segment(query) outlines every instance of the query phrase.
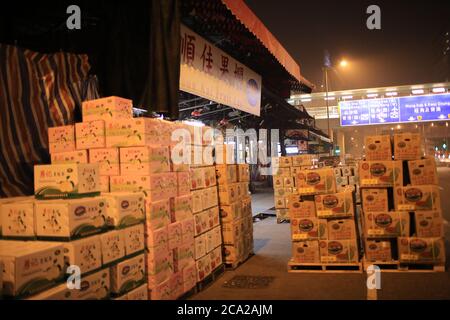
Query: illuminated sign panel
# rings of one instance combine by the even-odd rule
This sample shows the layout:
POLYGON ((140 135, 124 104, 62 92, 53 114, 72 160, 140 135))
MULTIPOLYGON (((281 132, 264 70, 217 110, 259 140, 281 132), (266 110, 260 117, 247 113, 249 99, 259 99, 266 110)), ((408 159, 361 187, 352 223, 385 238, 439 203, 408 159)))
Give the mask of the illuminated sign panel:
POLYGON ((439 94, 435 95, 413 96, 389 98, 371 99, 347 101, 341 101, 339 104, 339 110, 341 122, 341 126, 374 125, 379 124, 387 124, 444 120, 450 120, 450 94, 439 94))

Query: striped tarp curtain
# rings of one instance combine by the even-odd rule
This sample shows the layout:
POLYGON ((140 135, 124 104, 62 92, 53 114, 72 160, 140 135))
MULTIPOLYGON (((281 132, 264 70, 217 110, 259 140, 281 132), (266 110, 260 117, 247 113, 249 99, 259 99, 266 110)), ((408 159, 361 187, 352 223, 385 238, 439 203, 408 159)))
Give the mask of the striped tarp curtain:
POLYGON ((90 67, 87 55, 72 54, 63 52, 48 54, 39 53, 13 46, 0 44, 0 197, 7 197, 33 194, 33 165, 41 163, 49 163, 48 146, 48 127, 70 124, 75 121, 75 111, 79 109, 83 100, 96 97, 96 86, 89 74, 90 67))

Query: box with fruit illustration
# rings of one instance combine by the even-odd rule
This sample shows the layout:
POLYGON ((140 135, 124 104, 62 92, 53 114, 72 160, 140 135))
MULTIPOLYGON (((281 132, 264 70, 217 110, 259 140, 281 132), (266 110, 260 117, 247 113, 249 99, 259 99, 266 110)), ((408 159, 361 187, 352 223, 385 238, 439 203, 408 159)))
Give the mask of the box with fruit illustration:
POLYGON ((107 218, 108 216, 105 199, 101 197, 90 198, 63 200, 35 201, 35 211, 36 233, 39 238, 59 239, 75 239, 92 235, 104 231, 107 227, 107 218))
POLYGON ((106 208, 108 219, 108 225, 117 228, 123 228, 144 222, 145 218, 145 200, 144 193, 140 192, 136 193, 125 192, 109 193, 102 194, 106 202, 106 208))
POLYGON ((119 148, 100 148, 98 149, 93 149, 89 150, 89 159, 90 163, 99 163, 99 172, 101 176, 115 176, 120 174, 119 153, 119 148))
POLYGON ((419 159, 423 155, 422 146, 423 146, 422 141, 423 140, 421 135, 417 133, 400 133, 398 134, 394 134, 394 156, 395 160, 410 160, 419 159))
POLYGON ((320 259, 322 263, 357 263, 359 260, 359 254, 355 238, 351 240, 323 240, 319 241, 320 259))
POLYGON ((36 165, 34 168, 34 183, 35 197, 38 199, 51 199, 74 198, 89 196, 100 195, 99 170, 98 164, 80 164, 70 163, 72 164, 48 165, 36 165))
POLYGON ((354 215, 353 192, 341 192, 339 193, 323 195, 315 195, 315 201, 317 217, 322 218, 348 217, 350 217, 354 215))
POLYGON ((392 155, 391 140, 390 135, 379 135, 375 136, 366 136, 364 140, 365 148, 365 152, 366 160, 372 161, 387 160, 392 159, 392 155))
POLYGON ((113 96, 92 100, 82 102, 82 113, 83 121, 89 121, 111 119, 128 119, 133 117, 132 101, 120 97, 113 96))
POLYGON ((316 208, 315 201, 302 199, 302 196, 296 195, 290 195, 288 203, 289 206, 288 211, 289 217, 293 219, 312 218, 316 217, 316 208))
POLYGON ((160 125, 160 121, 156 119, 146 118, 133 118, 135 119, 112 120, 105 121, 105 143, 107 148, 114 147, 134 147, 150 145, 155 146, 161 145, 160 125))
POLYGON ((66 126, 52 127, 48 128, 49 150, 50 154, 55 153, 75 151, 76 150, 75 135, 75 129, 74 125, 68 125, 66 126))
POLYGON ((315 240, 320 239, 327 239, 327 220, 323 219, 311 218, 305 218, 303 219, 290 219, 291 227, 291 237, 293 241, 315 240))
POLYGON ((327 226, 328 234, 328 240, 339 240, 356 239, 356 232, 355 221, 352 219, 344 219, 342 220, 328 220, 327 226))
POLYGON ((299 194, 321 194, 336 193, 336 183, 334 173, 332 168, 322 168, 324 169, 309 170, 305 170, 300 172, 295 178, 296 186, 299 194))
POLYGON ((120 171, 122 175, 133 175, 137 174, 146 175, 150 175, 156 173, 166 172, 170 171, 169 155, 169 151, 168 147, 153 147, 146 146, 142 147, 138 147, 120 148, 120 171))
POLYGON ((386 188, 383 189, 379 188, 371 188, 369 189, 365 189, 361 190, 363 211, 366 212, 384 212, 388 211, 388 193, 386 188))
POLYGON ((292 242, 292 261, 298 263, 320 263, 319 242, 315 240, 311 241, 292 242))
POLYGON ((444 220, 442 217, 442 211, 415 211, 415 219, 416 235, 419 237, 444 237, 444 220))
POLYGON ((43 242, 34 242, 14 241, 0 240, 0 259, 3 263, 3 295, 7 297, 15 297, 17 298, 34 295, 55 285, 63 279, 65 274, 64 249, 63 245, 59 243, 43 242))
POLYGON ((97 120, 95 121, 83 122, 75 124, 76 148, 79 150, 83 150, 93 148, 105 148, 105 122, 102 120, 97 120))
POLYGON ((394 190, 394 194, 395 206, 396 210, 403 211, 420 211, 424 210, 428 211, 441 209, 440 192, 439 187, 434 185, 421 185, 419 186, 415 186, 399 187, 394 190))
POLYGON ((379 213, 372 212, 364 213, 365 220, 364 220, 366 236, 374 238, 381 237, 391 237, 408 236, 410 233, 410 220, 408 212, 401 212, 398 211, 394 212, 377 212, 379 213))
POLYGON ((436 161, 433 156, 425 159, 408 161, 408 166, 411 185, 437 185, 439 184, 436 166, 436 161))
POLYGON ((392 255, 391 242, 382 240, 366 240, 365 245, 365 259, 368 261, 378 262, 379 261, 392 261, 392 255))
POLYGON ((360 161, 359 165, 360 187, 384 187, 403 186, 403 176, 402 161, 360 161))
POLYGON ((29 199, 17 200, 13 200, 10 202, 0 203, 0 236, 3 231, 3 237, 7 238, 28 239, 34 239, 36 236, 36 221, 34 200, 31 196, 29 199))
POLYGON ((445 246, 443 238, 433 238, 403 237, 399 237, 398 242, 399 258, 400 262, 409 263, 426 263, 441 264, 445 262, 445 246))
POLYGON ((144 254, 137 256, 118 263, 117 265, 111 267, 111 291, 113 295, 117 295, 119 296, 132 290, 140 286, 146 282, 145 269, 145 259, 144 254))

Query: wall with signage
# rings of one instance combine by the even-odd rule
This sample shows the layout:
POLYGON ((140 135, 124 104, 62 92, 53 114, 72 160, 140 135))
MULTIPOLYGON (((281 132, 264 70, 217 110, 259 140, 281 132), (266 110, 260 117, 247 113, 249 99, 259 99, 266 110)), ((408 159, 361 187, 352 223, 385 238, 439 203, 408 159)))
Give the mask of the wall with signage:
POLYGON ((204 39, 182 24, 181 29, 181 48, 180 89, 187 92, 258 116, 260 115, 261 93, 261 76, 256 73, 204 39))
POLYGON ((410 96, 391 98, 369 99, 362 100, 342 101, 339 104, 339 109, 341 126, 374 125, 379 124, 393 124, 413 122, 450 120, 450 94, 434 94, 436 95, 410 96))

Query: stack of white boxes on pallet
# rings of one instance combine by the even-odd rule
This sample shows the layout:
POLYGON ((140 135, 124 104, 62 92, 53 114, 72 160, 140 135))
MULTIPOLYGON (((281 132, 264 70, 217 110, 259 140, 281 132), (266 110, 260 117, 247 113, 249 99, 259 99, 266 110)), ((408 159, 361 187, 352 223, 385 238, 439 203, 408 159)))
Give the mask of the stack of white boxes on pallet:
MULTIPOLYGON (((1 259, 7 262, 5 272, 4 283, 5 295, 12 297, 27 297, 31 299, 104 299, 114 297, 137 299, 147 299, 147 287, 145 273, 144 240, 144 229, 145 207, 143 193, 101 194, 99 164, 87 164, 87 148, 105 147, 104 120, 90 119, 94 122, 91 129, 82 130, 76 133, 76 127, 86 128, 86 123, 49 129, 49 145, 53 164, 35 166, 35 199, 6 200, 0 207, 4 230, 3 237, 16 240, 3 240, 0 244, 1 259), (74 289, 66 283, 61 283, 67 275, 66 268, 69 274, 82 275, 81 283, 73 283, 74 289), (21 241, 22 237, 39 240, 21 241)), ((132 107, 130 102, 116 98, 109 98, 104 107, 110 107, 109 115, 113 118, 132 117, 132 107)))
POLYGON ((365 229, 365 259, 367 263, 383 264, 394 263, 409 265, 427 264, 443 266, 445 262, 444 223, 442 215, 440 200, 440 193, 435 160, 431 157, 422 157, 423 153, 422 138, 420 134, 414 133, 400 133, 393 136, 394 149, 389 135, 377 136, 369 136, 365 138, 366 150, 366 161, 360 162, 360 173, 365 229))
MULTIPOLYGON (((201 142, 196 139, 191 140, 195 142, 192 147, 192 151, 191 186, 193 201, 194 225, 195 259, 197 271, 197 282, 201 282, 212 273, 222 266, 222 242, 220 220, 219 214, 217 182, 213 158, 213 141, 212 129, 209 127, 203 127, 201 136, 202 136, 201 142)), ((199 136, 199 133, 194 136, 199 136)))
POLYGON ((301 155, 285 157, 276 157, 272 158, 272 167, 275 168, 273 175, 273 182, 276 214, 278 222, 287 221, 289 220, 288 207, 288 200, 290 195, 297 194, 297 191, 295 183, 295 177, 301 170, 310 169, 314 167, 316 157, 313 155, 301 155))
POLYGON ((216 170, 219 187, 219 191, 220 213, 222 225, 222 231, 224 246, 224 255, 225 263, 234 266, 239 263, 245 261, 253 252, 253 221, 251 205, 251 198, 249 194, 249 185, 250 177, 248 164, 216 164, 216 170))
POLYGON ((333 168, 323 168, 319 169, 302 170, 295 176, 295 182, 298 194, 291 195, 288 201, 292 240, 292 258, 289 265, 293 267, 298 264, 310 265, 321 264, 325 265, 334 264, 354 264, 359 262, 359 252, 357 244, 357 231, 354 218, 355 214, 355 205, 352 191, 345 190, 341 192, 336 192, 336 183, 333 168))

